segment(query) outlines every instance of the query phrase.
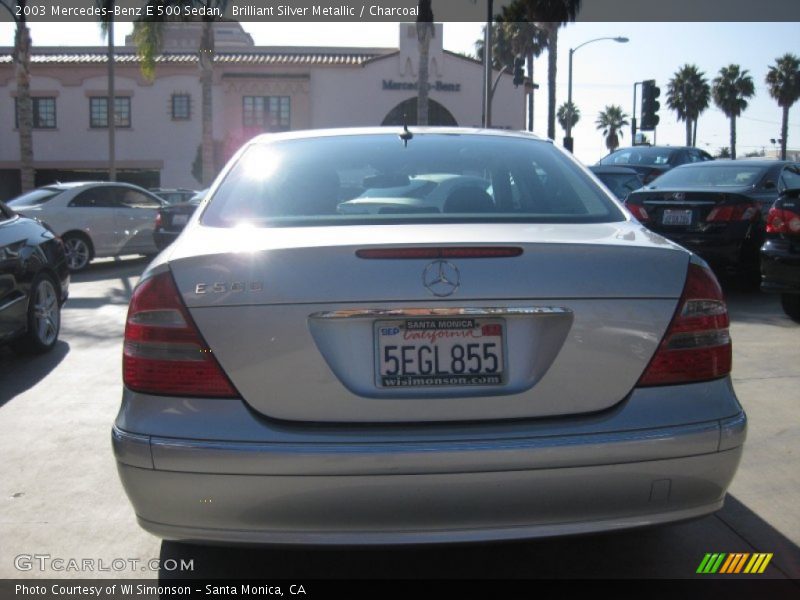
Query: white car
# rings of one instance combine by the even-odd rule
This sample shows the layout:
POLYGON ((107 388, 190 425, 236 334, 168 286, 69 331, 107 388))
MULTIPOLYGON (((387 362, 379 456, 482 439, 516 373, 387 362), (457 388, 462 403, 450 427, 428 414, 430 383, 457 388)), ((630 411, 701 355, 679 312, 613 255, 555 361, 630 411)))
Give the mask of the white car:
POLYGON ((77 271, 85 268, 93 258, 139 254, 158 254, 153 237, 154 222, 158 211, 166 202, 138 186, 122 183, 96 182, 72 182, 48 185, 19 196, 8 203, 14 210, 26 216, 41 220, 54 230, 63 240, 70 270, 77 271))

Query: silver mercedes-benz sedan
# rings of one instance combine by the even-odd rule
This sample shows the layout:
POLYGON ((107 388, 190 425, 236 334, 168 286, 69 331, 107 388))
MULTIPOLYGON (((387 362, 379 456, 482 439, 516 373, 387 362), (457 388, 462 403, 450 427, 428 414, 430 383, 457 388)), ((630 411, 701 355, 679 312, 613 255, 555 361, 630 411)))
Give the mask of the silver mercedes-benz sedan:
POLYGON ((376 128, 265 135, 247 144, 227 165, 177 241, 147 268, 133 294, 125 327, 122 406, 111 435, 120 476, 142 527, 164 538, 228 543, 371 544, 494 540, 593 532, 665 523, 702 516, 720 508, 740 460, 747 421, 732 389, 729 320, 721 289, 706 264, 688 251, 645 229, 575 160, 549 143, 527 134, 459 129, 376 128), (442 202, 424 202, 445 179, 450 189, 442 202))

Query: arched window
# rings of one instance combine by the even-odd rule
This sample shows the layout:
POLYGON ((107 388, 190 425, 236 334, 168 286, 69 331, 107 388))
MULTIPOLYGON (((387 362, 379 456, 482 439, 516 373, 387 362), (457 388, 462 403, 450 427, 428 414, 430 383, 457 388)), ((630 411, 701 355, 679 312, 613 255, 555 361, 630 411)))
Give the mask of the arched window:
MULTIPOLYGON (((412 125, 417 124, 417 96, 408 99, 395 106, 386 116, 381 124, 383 126, 401 126, 405 123, 412 125)), ((457 122, 449 110, 434 100, 428 99, 428 124, 432 126, 458 126, 457 122)))

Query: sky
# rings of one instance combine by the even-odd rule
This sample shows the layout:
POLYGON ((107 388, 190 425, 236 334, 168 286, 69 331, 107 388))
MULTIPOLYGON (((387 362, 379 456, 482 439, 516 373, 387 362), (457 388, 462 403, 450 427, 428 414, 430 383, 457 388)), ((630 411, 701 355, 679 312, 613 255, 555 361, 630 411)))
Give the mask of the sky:
MULTIPOLYGON (((788 52, 800 54, 800 23, 635 23, 577 22, 560 29, 558 50, 557 105, 566 102, 569 49, 598 37, 628 36, 630 42, 623 44, 607 41, 594 42, 575 52, 573 59, 573 100, 581 112, 581 120, 573 130, 576 157, 590 165, 607 153, 602 136, 594 124, 598 114, 606 105, 617 104, 630 116, 633 106, 633 83, 654 78, 661 89, 660 123, 656 135, 657 144, 684 145, 686 128, 666 106, 666 84, 681 65, 696 64, 711 82, 721 67, 733 63, 749 70, 755 83, 756 95, 737 123, 737 154, 775 148, 770 140, 780 138, 781 110, 769 95, 764 79, 769 66, 780 56, 788 52)), ((279 45, 397 47, 398 25, 394 23, 247 23, 242 25, 253 37, 256 45, 279 45)), ((96 23, 72 23, 68 24, 32 23, 31 28, 33 43, 39 46, 98 45, 103 43, 96 23)), ((729 120, 713 104, 699 118, 697 146, 713 154, 729 143, 729 120)), ((446 23, 444 27, 444 48, 473 55, 475 42, 482 34, 481 23, 446 23)), ((541 86, 535 96, 534 132, 546 136, 547 106, 547 56, 545 52, 535 63, 534 79, 541 86)), ((800 105, 799 101, 791 110, 788 143, 790 148, 800 148, 800 105)), ((0 22, 0 45, 13 45, 13 24, 0 22)), ((115 38, 120 46, 133 25, 129 23, 118 23, 115 38)), ((621 144, 630 145, 630 128, 625 128, 621 144)), ((565 134, 557 124, 557 141, 565 134)))

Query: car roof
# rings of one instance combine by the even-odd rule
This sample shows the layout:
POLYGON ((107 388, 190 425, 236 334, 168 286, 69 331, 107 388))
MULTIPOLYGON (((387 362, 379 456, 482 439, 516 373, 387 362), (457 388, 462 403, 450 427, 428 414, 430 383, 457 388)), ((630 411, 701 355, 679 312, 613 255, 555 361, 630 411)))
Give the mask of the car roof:
MULTIPOLYGON (((398 135, 404 132, 404 128, 399 126, 386 126, 382 127, 361 127, 308 130, 262 134, 254 138, 250 143, 269 143, 274 141, 328 137, 349 136, 361 136, 393 134, 398 135)), ((535 140, 552 143, 552 140, 542 138, 530 132, 525 131, 456 127, 422 127, 413 125, 408 128, 411 134, 476 135, 485 136, 506 137, 535 140)))

